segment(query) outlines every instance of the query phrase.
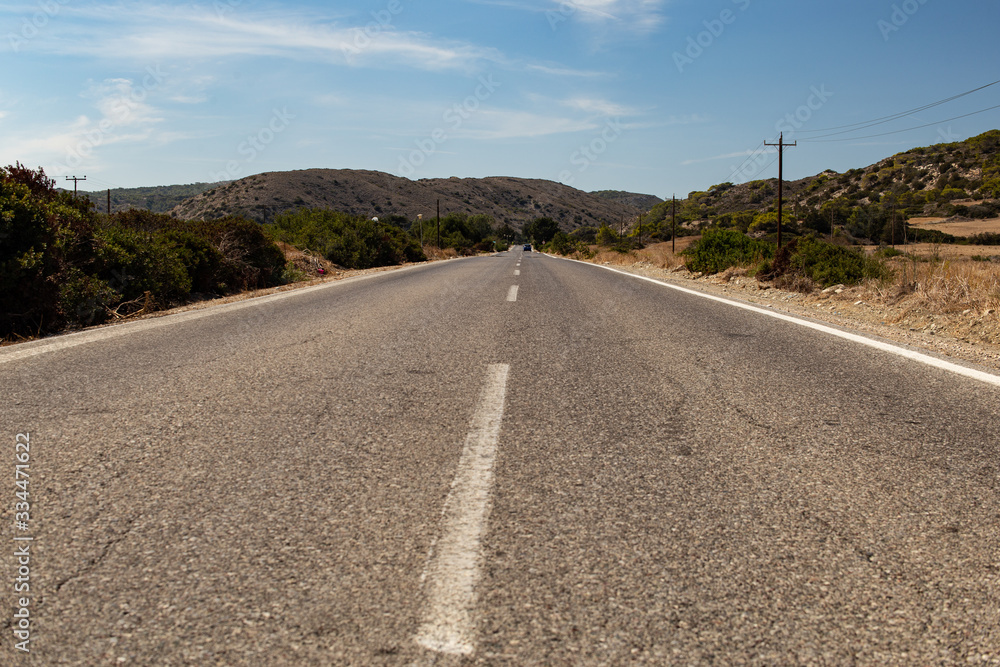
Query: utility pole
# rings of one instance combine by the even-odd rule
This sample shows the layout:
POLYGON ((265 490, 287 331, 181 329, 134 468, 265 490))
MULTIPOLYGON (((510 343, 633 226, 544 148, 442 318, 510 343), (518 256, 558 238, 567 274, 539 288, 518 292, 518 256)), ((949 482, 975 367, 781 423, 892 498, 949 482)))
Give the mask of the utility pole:
POLYGON ((790 144, 785 144, 783 140, 783 132, 779 136, 779 140, 778 144, 769 144, 765 142, 765 146, 776 146, 779 150, 779 169, 778 192, 778 211, 777 234, 777 248, 781 249, 781 233, 782 217, 783 195, 783 151, 785 147, 793 147, 797 146, 797 141, 790 144))
POLYGON ((441 242, 440 219, 440 201, 438 198, 437 203, 437 246, 440 250, 441 246, 441 242))
POLYGON ((642 224, 642 213, 640 212, 638 219, 638 240, 641 244, 642 224))
POLYGON ((107 213, 109 217, 111 213, 111 194, 110 187, 107 191, 107 213))
POLYGON ((672 254, 677 254, 675 253, 676 239, 676 197, 677 196, 673 195, 672 200, 672 254))
POLYGON ((891 229, 891 244, 892 248, 895 248, 896 242, 895 223, 896 203, 895 199, 895 195, 893 195, 893 203, 891 211, 890 221, 891 229))
POLYGON ((77 185, 79 181, 84 181, 88 178, 86 176, 82 177, 76 177, 74 176, 70 177, 65 177, 67 181, 71 180, 74 181, 74 199, 77 195, 77 185))

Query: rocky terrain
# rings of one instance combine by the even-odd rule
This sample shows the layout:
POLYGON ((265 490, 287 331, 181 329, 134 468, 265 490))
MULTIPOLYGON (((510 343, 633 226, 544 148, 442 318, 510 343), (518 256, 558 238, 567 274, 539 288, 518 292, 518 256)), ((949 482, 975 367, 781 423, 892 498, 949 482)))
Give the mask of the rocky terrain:
POLYGON ((564 231, 637 217, 642 210, 625 198, 609 198, 587 193, 553 181, 507 177, 430 179, 412 180, 377 171, 311 169, 298 171, 263 173, 214 187, 176 206, 171 212, 176 217, 188 219, 206 219, 238 214, 263 223, 271 221, 280 213, 299 208, 325 208, 367 217, 398 215, 413 221, 419 215, 430 217, 436 215, 438 200, 442 216, 454 212, 491 215, 498 225, 507 224, 516 228, 538 217, 549 217, 556 221, 564 231))

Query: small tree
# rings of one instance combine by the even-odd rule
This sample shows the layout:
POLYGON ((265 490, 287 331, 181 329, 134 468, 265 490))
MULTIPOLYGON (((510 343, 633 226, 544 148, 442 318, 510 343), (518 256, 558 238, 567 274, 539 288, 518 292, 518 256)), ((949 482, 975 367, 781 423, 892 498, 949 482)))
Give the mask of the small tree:
POLYGON ((605 246, 610 246, 615 244, 619 241, 618 236, 610 227, 603 223, 596 235, 596 241, 598 245, 605 246))

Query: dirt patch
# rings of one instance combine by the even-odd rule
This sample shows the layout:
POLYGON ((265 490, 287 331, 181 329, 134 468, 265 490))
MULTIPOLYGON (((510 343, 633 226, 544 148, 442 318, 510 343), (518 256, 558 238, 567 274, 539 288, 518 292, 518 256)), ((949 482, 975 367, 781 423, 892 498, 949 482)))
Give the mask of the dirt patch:
POLYGON ((982 233, 1000 233, 1000 218, 974 220, 966 218, 962 219, 942 218, 912 218, 909 222, 911 227, 928 230, 937 230, 957 237, 966 237, 982 233))

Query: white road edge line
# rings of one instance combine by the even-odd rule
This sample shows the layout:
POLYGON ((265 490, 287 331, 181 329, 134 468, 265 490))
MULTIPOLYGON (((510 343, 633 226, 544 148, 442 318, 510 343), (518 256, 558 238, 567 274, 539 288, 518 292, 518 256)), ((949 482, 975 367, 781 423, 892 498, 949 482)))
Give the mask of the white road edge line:
POLYGON ((519 286, 515 285, 510 287, 507 298, 507 302, 516 302, 518 294, 519 286))
POLYGON ((785 314, 693 290, 659 280, 600 265, 564 258, 558 258, 606 270, 649 282, 688 294, 730 305, 739 308, 795 324, 877 349, 943 370, 974 379, 1000 387, 1000 376, 968 367, 897 346, 883 341, 877 340, 785 314))
POLYGON ((435 652, 454 655, 471 655, 475 649, 475 622, 474 615, 477 599, 476 587, 481 575, 481 538, 487 525, 494 474, 493 470, 503 417, 507 382, 510 368, 509 364, 494 364, 489 367, 488 379, 470 426, 454 481, 444 506, 441 535, 428 562, 422 577, 428 595, 423 622, 414 639, 421 646, 435 652))

